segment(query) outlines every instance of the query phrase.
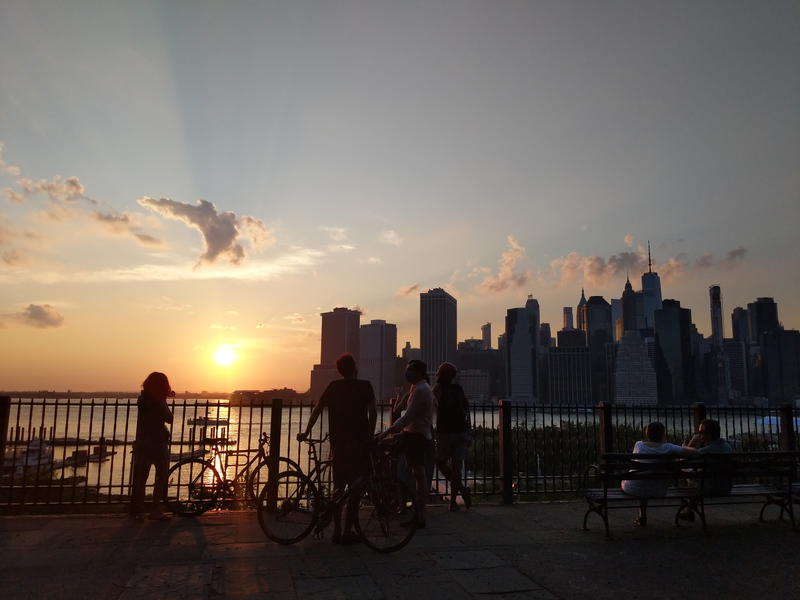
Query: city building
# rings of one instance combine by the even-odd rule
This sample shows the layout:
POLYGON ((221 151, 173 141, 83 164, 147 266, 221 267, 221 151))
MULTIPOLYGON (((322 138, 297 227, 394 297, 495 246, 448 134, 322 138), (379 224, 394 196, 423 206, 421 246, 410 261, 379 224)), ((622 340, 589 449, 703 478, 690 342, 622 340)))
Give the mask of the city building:
POLYGON ((311 384, 310 395, 313 401, 317 400, 330 382, 340 377, 336 368, 336 361, 340 355, 347 353, 352 354, 358 364, 359 359, 360 325, 361 311, 338 307, 329 312, 321 313, 322 320, 321 327, 321 356, 320 363, 315 365, 311 372, 311 384))
POLYGON ((538 396, 538 347, 540 315, 538 302, 530 294, 524 308, 507 309, 505 339, 506 375, 507 396, 517 402, 529 404, 535 402, 538 396))
POLYGON ((585 321, 584 323, 585 316, 585 312, 582 311, 582 307, 583 308, 587 302, 585 296, 584 290, 582 287, 581 292, 581 297, 577 306, 577 328, 585 331, 585 321))
POLYGON ((730 370, 723 345, 724 341, 722 298, 720 285, 711 285, 709 289, 710 315, 712 332, 711 339, 712 350, 710 358, 714 372, 714 383, 716 391, 715 395, 717 404, 724 407, 729 403, 731 382, 730 370))
POLYGON ((638 330, 627 330, 617 346, 614 364, 614 381, 615 393, 614 402, 619 405, 634 406, 655 406, 658 402, 656 373, 648 355, 648 349, 638 330))
POLYGON ((733 309, 731 316, 732 326, 732 336, 734 340, 741 342, 748 346, 750 342, 749 331, 749 321, 747 308, 737 307, 733 309))
POLYGON ((420 294, 420 346, 422 353, 422 359, 426 364, 431 375, 435 373, 441 363, 447 361, 455 364, 457 347, 457 302, 455 298, 441 288, 435 288, 420 294))
POLYGON ((610 376, 614 373, 609 371, 606 344, 613 344, 614 339, 611 316, 611 305, 601 296, 591 296, 585 304, 579 307, 578 314, 587 338, 587 344, 590 350, 592 366, 593 401, 611 401, 613 397, 613 389, 610 384, 610 376))
POLYGON ((459 371, 458 376, 458 383, 461 385, 467 399, 470 404, 485 404, 489 402, 490 398, 490 386, 489 375, 487 371, 476 369, 464 369, 459 371))
POLYGON ((681 307, 678 300, 663 300, 661 309, 655 311, 654 318, 657 349, 656 364, 659 404, 681 404, 694 401, 696 388, 694 360, 691 345, 691 310, 681 307))
POLYGON ((488 322, 481 326, 481 336, 484 345, 484 349, 488 350, 492 349, 492 334, 491 323, 488 322))
POLYGON ((547 386, 548 394, 547 403, 555 405, 580 405, 587 406, 592 404, 591 363, 589 348, 584 346, 572 346, 551 348, 547 354, 547 386))
POLYGON ((377 402, 383 402, 394 396, 396 386, 397 326, 382 320, 373 320, 368 324, 361 325, 360 332, 359 350, 360 354, 358 362, 360 378, 371 382, 377 402))
POLYGON ((572 347, 587 347, 586 336, 586 332, 580 329, 563 329, 557 332, 557 345, 559 348, 572 347))
POLYGON ((657 273, 652 271, 652 263, 650 249, 650 243, 648 240, 648 272, 641 276, 643 303, 642 309, 644 321, 644 328, 654 329, 655 325, 655 319, 654 315, 656 311, 662 308, 662 295, 660 279, 657 273))
POLYGON ((570 330, 574 329, 573 312, 572 307, 563 307, 563 330, 570 330))

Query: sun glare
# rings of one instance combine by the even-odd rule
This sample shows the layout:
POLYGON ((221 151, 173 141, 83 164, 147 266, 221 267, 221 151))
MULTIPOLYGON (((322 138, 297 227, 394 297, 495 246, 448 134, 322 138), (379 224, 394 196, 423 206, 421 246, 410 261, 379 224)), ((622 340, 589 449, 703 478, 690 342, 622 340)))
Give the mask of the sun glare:
POLYGON ((221 367, 229 367, 237 360, 237 356, 234 350, 230 346, 222 345, 215 350, 213 357, 214 362, 221 367))

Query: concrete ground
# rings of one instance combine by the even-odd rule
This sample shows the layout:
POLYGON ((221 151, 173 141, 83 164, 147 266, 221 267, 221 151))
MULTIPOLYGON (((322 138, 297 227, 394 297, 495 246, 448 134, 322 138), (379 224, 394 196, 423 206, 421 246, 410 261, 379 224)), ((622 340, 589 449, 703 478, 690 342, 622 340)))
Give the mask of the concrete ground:
POLYGON ((343 547, 312 539, 288 548, 266 541, 252 512, 225 512, 161 522, 135 524, 122 516, 0 516, 0 598, 95 599, 312 599, 389 599, 400 598, 454 600, 471 598, 536 599, 611 599, 800 598, 800 536, 784 521, 757 522, 758 506, 709 507, 710 535, 704 535, 698 524, 674 528, 669 510, 652 511, 648 528, 632 528, 632 510, 612 511, 612 541, 605 539, 600 519, 592 515, 588 533, 580 529, 585 506, 582 502, 517 504, 513 506, 475 505, 472 510, 451 513, 434 506, 428 518, 428 528, 419 531, 408 547, 392 555, 380 555, 363 546, 343 547))

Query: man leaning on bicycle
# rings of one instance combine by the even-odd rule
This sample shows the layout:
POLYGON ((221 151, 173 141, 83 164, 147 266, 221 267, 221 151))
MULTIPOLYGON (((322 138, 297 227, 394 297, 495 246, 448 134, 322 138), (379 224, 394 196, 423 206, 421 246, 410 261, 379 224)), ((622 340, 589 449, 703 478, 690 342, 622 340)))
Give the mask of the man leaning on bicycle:
MULTIPOLYGON (((336 368, 343 378, 330 383, 313 409, 304 432, 298 433, 297 440, 302 441, 308 438, 323 409, 328 409, 330 439, 334 485, 337 490, 351 484, 369 471, 368 450, 376 424, 376 403, 372 387, 369 381, 357 379, 356 361, 352 355, 344 354, 337 359, 336 368)), ((349 498, 342 528, 341 506, 333 512, 334 530, 332 542, 338 544, 355 544, 360 540, 352 531, 358 509, 359 497, 354 494, 349 498)))

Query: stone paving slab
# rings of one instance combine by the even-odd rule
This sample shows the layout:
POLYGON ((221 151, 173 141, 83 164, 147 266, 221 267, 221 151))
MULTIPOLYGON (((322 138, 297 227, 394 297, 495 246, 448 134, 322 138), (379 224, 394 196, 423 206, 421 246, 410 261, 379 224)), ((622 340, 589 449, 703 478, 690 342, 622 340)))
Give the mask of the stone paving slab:
POLYGON ((426 530, 420 530, 405 549, 390 555, 376 553, 362 545, 341 548, 325 540, 308 539, 291 547, 266 541, 252 512, 211 513, 195 519, 173 518, 170 522, 137 524, 119 515, 0 517, 0 599, 9 600, 33 598, 122 600, 191 598, 221 600, 336 598, 435 600, 501 599, 680 599, 707 598, 709 588, 717 598, 800 598, 800 533, 776 519, 759 524, 757 507, 717 507, 709 511, 709 535, 704 535, 698 524, 674 528, 669 511, 652 512, 647 529, 632 528, 633 513, 621 510, 611 515, 613 541, 606 540, 600 519, 590 519, 590 532, 580 530, 585 505, 581 502, 522 504, 511 506, 475 505, 472 510, 450 513, 443 507, 431 507, 426 530))

